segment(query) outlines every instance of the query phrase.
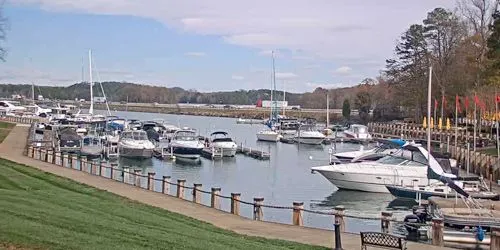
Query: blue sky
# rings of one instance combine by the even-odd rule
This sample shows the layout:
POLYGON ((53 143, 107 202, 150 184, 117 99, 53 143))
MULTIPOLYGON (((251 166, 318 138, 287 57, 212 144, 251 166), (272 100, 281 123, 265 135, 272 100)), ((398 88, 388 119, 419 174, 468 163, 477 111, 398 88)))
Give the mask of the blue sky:
POLYGON ((82 59, 84 66, 84 79, 88 80, 88 50, 92 48, 94 61, 93 80, 114 80, 209 91, 266 88, 271 87, 271 49, 276 51, 277 84, 280 89, 286 81, 287 90, 296 92, 311 91, 318 86, 337 87, 354 85, 367 77, 376 77, 386 58, 391 57, 396 40, 409 25, 421 21, 429 11, 438 6, 453 7, 452 0, 429 0, 413 1, 383 0, 379 1, 345 0, 334 1, 320 0, 301 1, 295 0, 252 1, 222 0, 205 1, 201 0, 174 1, 170 0, 12 0, 4 6, 4 14, 9 20, 8 38, 4 45, 8 50, 7 61, 0 65, 0 83, 34 83, 42 85, 69 85, 82 79, 82 59))

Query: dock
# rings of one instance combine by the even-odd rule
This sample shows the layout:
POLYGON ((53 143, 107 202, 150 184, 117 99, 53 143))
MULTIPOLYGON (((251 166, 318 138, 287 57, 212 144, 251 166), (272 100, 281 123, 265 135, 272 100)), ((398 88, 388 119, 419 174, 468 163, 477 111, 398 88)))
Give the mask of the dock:
POLYGON ((207 147, 203 149, 201 155, 203 157, 210 160, 219 160, 223 158, 223 156, 222 152, 219 151, 212 148, 207 147))
POLYGON ((243 145, 239 145, 237 149, 237 153, 246 155, 256 159, 263 160, 269 160, 270 158, 270 154, 271 153, 260 150, 253 149, 248 147, 244 147, 243 145))

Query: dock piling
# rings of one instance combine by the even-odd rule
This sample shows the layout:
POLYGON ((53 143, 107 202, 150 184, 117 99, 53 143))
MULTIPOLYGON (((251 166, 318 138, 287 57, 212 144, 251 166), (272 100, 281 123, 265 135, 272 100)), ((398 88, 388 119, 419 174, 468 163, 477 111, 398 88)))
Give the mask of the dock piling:
POLYGON ((154 189, 154 179, 155 173, 153 172, 148 172, 148 176, 147 185, 148 190, 153 191, 154 189))
POLYGON ((201 203, 201 195, 200 190, 202 190, 202 184, 196 183, 192 185, 194 186, 192 194, 193 196, 193 202, 198 204, 201 203))
POLYGON ((134 169, 134 174, 135 186, 140 187, 141 187, 141 170, 139 169, 134 169))
POLYGON ((63 166, 62 161, 62 159, 61 152, 55 152, 55 165, 62 166, 63 166))
POLYGON ((176 197, 182 199, 184 199, 184 187, 186 180, 184 179, 178 179, 177 182, 177 192, 176 197))
POLYGON ((211 190, 211 207, 216 209, 220 209, 219 194, 220 196, 221 188, 217 187, 213 187, 211 190))
POLYGON ((125 167, 123 169, 123 183, 128 184, 129 184, 130 178, 130 172, 129 168, 125 167))
POLYGON ((33 158, 33 146, 29 145, 31 146, 28 146, 28 152, 27 153, 28 157, 33 158))
POLYGON ((162 185, 162 192, 163 194, 167 194, 167 195, 169 194, 169 190, 171 177, 169 176, 163 176, 162 185))
POLYGON ((390 222, 392 219, 393 213, 391 212, 386 211, 382 211, 381 214, 381 231, 384 233, 389 233, 390 231, 390 222))
POLYGON ((304 203, 302 202, 293 202, 293 212, 292 221, 293 225, 302 226, 303 226, 303 213, 304 203))
POLYGON ((107 163, 105 161, 101 161, 99 164, 100 171, 99 169, 100 176, 105 177, 106 169, 105 171, 107 163))
POLYGON ((240 215, 240 200, 241 194, 239 193, 231 193, 231 213, 235 215, 240 215))
POLYGON ((339 224, 339 228, 340 232, 344 232, 345 228, 345 223, 344 219, 345 211, 345 207, 340 205, 335 207, 335 217, 334 215, 335 224, 339 224))
POLYGON ((47 150, 47 159, 46 157, 47 162, 53 164, 54 160, 54 150, 53 152, 52 148, 51 148, 47 150))
POLYGON ((78 164, 78 159, 77 155, 72 155, 71 157, 71 161, 72 165, 70 166, 74 169, 77 169, 77 166, 80 165, 80 172, 81 170, 81 164, 82 163, 78 164))
POLYGON ((439 246, 444 246, 443 236, 444 224, 443 219, 441 218, 433 218, 432 221, 432 245, 439 246))
POLYGON ((265 199, 261 197, 258 197, 254 198, 254 217, 253 215, 254 220, 262 221, 263 219, 263 212, 262 207, 264 200, 265 199))
POLYGON ((490 246, 490 250, 493 250, 500 249, 500 228, 494 227, 492 227, 491 230, 490 246))

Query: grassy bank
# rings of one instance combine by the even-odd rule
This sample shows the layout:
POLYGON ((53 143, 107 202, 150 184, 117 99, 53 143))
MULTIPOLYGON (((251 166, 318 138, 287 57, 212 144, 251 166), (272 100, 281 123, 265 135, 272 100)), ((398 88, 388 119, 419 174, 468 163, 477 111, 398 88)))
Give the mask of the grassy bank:
POLYGON ((269 240, 261 238, 245 236, 217 228, 209 224, 164 210, 139 203, 65 179, 5 160, 0 159, 0 248, 13 246, 30 249, 326 249, 322 248, 277 240, 269 240))
POLYGON ((0 122, 0 143, 4 142, 3 141, 7 136, 15 125, 14 123, 2 122, 0 122))

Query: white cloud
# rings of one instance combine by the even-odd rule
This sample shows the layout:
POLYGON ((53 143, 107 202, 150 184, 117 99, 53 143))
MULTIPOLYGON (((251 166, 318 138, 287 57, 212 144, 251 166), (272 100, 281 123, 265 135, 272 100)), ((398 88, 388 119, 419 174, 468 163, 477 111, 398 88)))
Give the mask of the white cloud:
POLYGON ((298 76, 297 74, 290 72, 276 72, 276 79, 280 79, 281 80, 297 78, 298 76))
POLYGON ((347 66, 343 66, 338 68, 335 71, 335 73, 342 75, 346 75, 350 73, 352 70, 353 69, 347 66))
POLYGON ((275 48, 287 49, 292 51, 299 50, 305 54, 310 54, 328 58, 333 58, 355 54, 367 59, 383 59, 391 56, 395 41, 404 30, 411 24, 420 22, 433 7, 453 7, 455 1, 445 0, 424 0, 414 1, 386 0, 382 1, 348 0, 329 1, 323 0, 301 1, 277 0, 269 1, 263 0, 245 1, 223 0, 192 0, 188 1, 168 0, 150 0, 146 3, 138 0, 17 0, 12 4, 30 4, 51 11, 91 13, 100 14, 137 16, 157 20, 178 31, 198 34, 220 36, 227 43, 267 50, 275 48), (386 14, 389 9, 392 15, 386 14))
POLYGON ((206 53, 204 52, 187 52, 183 55, 187 56, 196 57, 202 57, 206 56, 206 53))
POLYGON ((240 81, 246 79, 242 76, 238 75, 232 75, 232 77, 230 77, 234 80, 236 80, 240 81))

